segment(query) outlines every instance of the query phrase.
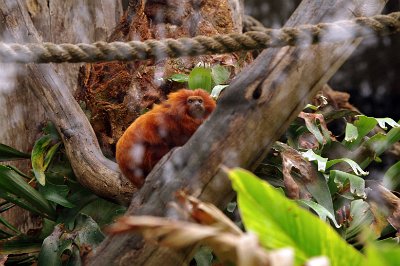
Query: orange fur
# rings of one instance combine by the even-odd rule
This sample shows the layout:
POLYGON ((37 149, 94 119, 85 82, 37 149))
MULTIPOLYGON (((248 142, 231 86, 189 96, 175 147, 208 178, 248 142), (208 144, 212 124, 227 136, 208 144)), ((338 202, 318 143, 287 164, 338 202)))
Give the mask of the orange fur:
POLYGON ((159 160, 174 147, 181 146, 186 143, 191 136, 215 108, 215 102, 205 90, 198 89, 196 90, 182 90, 169 94, 168 100, 159 105, 156 105, 153 109, 136 119, 127 129, 119 140, 116 147, 116 159, 121 170, 124 176, 128 178, 135 186, 140 187, 143 185, 145 178, 159 160), (201 117, 195 117, 191 116, 194 107, 188 103, 189 99, 202 100, 202 105, 205 113, 201 113, 201 117))

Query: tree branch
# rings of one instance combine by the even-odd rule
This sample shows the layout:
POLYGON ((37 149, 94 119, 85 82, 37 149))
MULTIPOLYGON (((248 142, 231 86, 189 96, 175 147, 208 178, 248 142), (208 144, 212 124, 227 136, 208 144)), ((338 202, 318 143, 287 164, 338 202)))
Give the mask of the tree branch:
MULTIPOLYGON (((50 64, 44 65, 38 65, 30 64, 26 66, 26 73, 27 83, 38 99, 44 106, 47 114, 52 122, 54 122, 63 140, 70 163, 79 182, 101 197, 127 205, 131 198, 134 190, 129 181, 122 177, 116 164, 103 156, 92 128, 85 115, 72 95, 71 90, 66 84, 55 70, 55 66, 50 64)), ((0 17, 4 23, 2 26, 12 40, 18 42, 41 42, 42 40, 33 24, 25 5, 25 1, 5 0, 0 0, 0 17)))
MULTIPOLYGON (((253 169, 264 156, 273 142, 280 137, 306 104, 347 59, 362 40, 358 39, 353 41, 339 44, 327 44, 300 46, 295 48, 269 49, 263 52, 250 67, 239 74, 218 102, 217 108, 208 120, 197 131, 187 144, 175 150, 163 159, 153 170, 147 178, 145 184, 135 196, 127 213, 134 215, 145 215, 168 216, 167 203, 174 200, 174 193, 180 189, 189 191, 201 199, 222 207, 231 200, 232 190, 230 182, 220 170, 221 164, 230 167, 238 166, 253 169)), ((189 262, 191 250, 180 252, 154 246, 143 241, 140 236, 125 235, 108 237, 97 250, 88 265, 110 264, 135 265, 178 265, 189 262)), ((290 18, 286 25, 293 26, 309 23, 314 23, 353 18, 354 14, 369 16, 379 13, 387 1, 379 0, 357 1, 337 0, 333 1, 325 0, 304 0, 290 18)))

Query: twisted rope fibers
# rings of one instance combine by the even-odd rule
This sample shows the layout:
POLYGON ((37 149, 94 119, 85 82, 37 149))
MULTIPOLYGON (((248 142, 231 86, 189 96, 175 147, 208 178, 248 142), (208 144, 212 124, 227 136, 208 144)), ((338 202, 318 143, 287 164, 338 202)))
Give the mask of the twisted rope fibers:
POLYGON ((387 15, 379 15, 371 17, 359 17, 352 20, 344 20, 331 23, 322 23, 315 25, 303 25, 296 27, 286 27, 279 29, 273 29, 262 27, 260 23, 255 20, 246 19, 244 24, 246 32, 242 34, 234 34, 209 36, 198 36, 191 38, 168 39, 158 40, 151 39, 142 42, 138 41, 122 42, 96 42, 92 44, 71 44, 67 43, 61 44, 47 43, 32 43, 24 44, 0 42, 0 62, 5 63, 13 62, 20 63, 32 63, 93 62, 142 60, 153 59, 160 60, 168 57, 173 58, 185 56, 195 56, 209 54, 218 54, 286 46, 307 45, 323 42, 339 42, 351 40, 358 37, 367 37, 374 34, 385 35, 400 32, 400 12, 395 12, 387 15))

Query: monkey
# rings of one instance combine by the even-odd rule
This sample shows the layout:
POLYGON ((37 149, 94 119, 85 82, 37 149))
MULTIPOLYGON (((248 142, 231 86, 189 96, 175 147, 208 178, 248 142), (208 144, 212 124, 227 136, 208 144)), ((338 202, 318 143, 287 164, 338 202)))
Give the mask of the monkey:
POLYGON ((159 105, 155 105, 151 110, 137 118, 127 129, 118 141, 116 147, 116 160, 123 175, 129 179, 139 189, 144 183, 146 177, 159 160, 173 148, 184 145, 197 129, 211 113, 216 108, 216 103, 207 92, 201 89, 191 90, 183 89, 176 92, 170 93, 167 100, 159 105))

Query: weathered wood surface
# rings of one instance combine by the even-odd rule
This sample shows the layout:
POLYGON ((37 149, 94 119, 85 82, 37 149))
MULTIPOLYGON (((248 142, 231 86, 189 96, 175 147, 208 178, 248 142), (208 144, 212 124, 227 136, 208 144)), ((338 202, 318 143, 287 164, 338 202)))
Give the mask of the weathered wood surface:
MULTIPOLYGON (((271 49, 263 52, 249 68, 240 73, 221 98, 215 111, 207 122, 203 124, 186 145, 173 151, 157 165, 149 175, 143 188, 135 194, 128 213, 134 215, 146 215, 168 216, 169 209, 167 203, 174 200, 174 192, 179 189, 190 191, 204 201, 209 201, 222 208, 231 198, 232 189, 229 181, 220 168, 221 164, 230 167, 238 166, 253 169, 264 156, 273 142, 281 136, 305 105, 339 68, 361 41, 358 39, 353 41, 339 44, 329 44, 271 49)), ((109 236, 96 251, 88 265, 179 265, 187 262, 191 257, 191 249, 180 253, 145 242, 138 235, 109 236)), ((379 13, 387 1, 380 0, 358 1, 336 0, 304 0, 290 18, 286 25, 293 26, 302 24, 353 18, 354 14, 369 16, 379 13)))
MULTIPOLYGON (((125 178, 122 178, 115 163, 105 158, 100 151, 95 135, 85 115, 71 93, 77 85, 77 73, 79 65, 56 65, 52 64, 42 65, 29 64, 24 67, 24 73, 27 83, 24 89, 28 87, 35 96, 31 101, 43 105, 49 118, 55 123, 62 138, 73 169, 79 181, 84 185, 90 188, 98 195, 126 204, 130 201, 133 189, 125 178)), ((17 42, 66 41, 74 42, 85 41, 93 41, 105 38, 116 24, 121 14, 121 6, 118 1, 114 4, 109 1, 73 1, 69 2, 59 1, 27 1, 34 4, 27 6, 25 1, 0 0, 0 10, 4 23, 2 24, 10 39, 17 42), (43 17, 38 14, 32 17, 33 9, 44 11, 43 17), (44 38, 42 38, 32 21, 37 21, 41 25, 36 27, 44 34, 44 38), (31 5, 40 5, 36 9, 31 5), (46 21, 46 13, 49 17, 46 21)), ((30 126, 37 125, 39 121, 31 121, 30 126)))
MULTIPOLYGON (((119 1, 96 1, 86 0, 80 1, 48 0, 30 0, 22 1, 11 0, 7 1, 0 1, 0 41, 36 42, 49 41, 57 43, 105 40, 118 21, 122 13, 122 7, 119 1)), ((26 152, 30 152, 35 141, 39 136, 43 122, 47 119, 42 104, 29 88, 33 85, 24 78, 31 74, 25 65, 9 64, 0 64, 0 120, 2 124, 0 131, 0 142, 26 152)), ((18 227, 23 232, 41 226, 40 219, 33 218, 26 212, 16 207, 2 215, 18 227)), ((79 64, 48 65, 60 77, 65 85, 63 89, 71 92, 76 88, 79 64)), ((15 162, 11 163, 26 172, 30 169, 30 160, 15 162)), ((41 86, 39 83, 33 86, 41 86)))

